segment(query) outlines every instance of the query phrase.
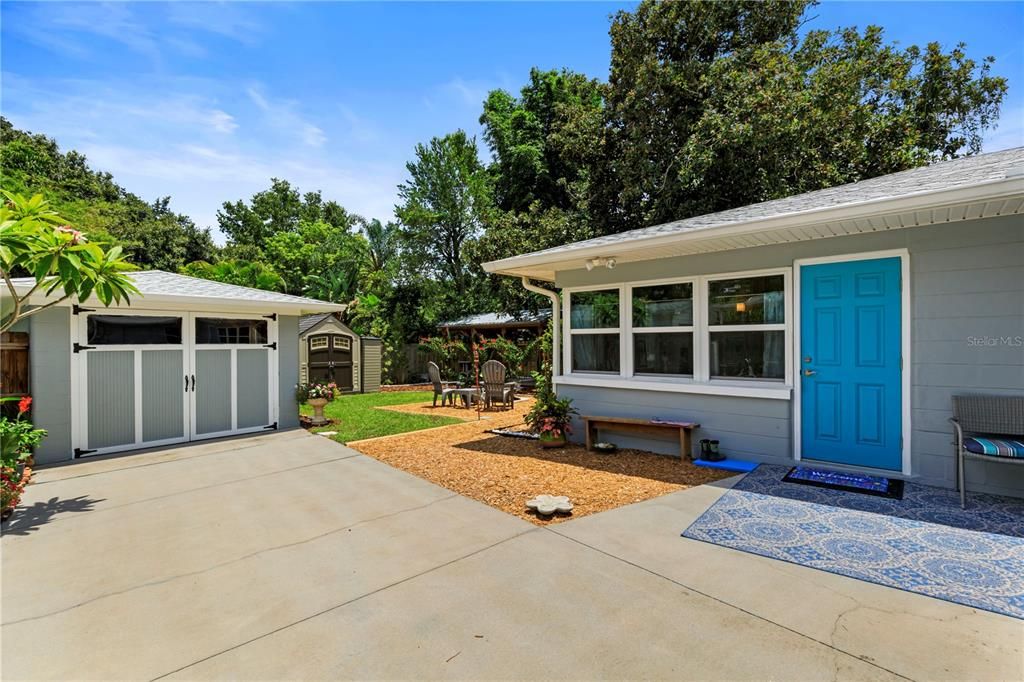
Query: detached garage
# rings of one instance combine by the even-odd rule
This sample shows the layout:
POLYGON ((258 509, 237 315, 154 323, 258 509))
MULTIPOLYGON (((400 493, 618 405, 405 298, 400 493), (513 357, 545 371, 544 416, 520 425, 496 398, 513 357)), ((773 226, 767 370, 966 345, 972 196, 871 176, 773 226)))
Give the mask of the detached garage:
MULTIPOLYGON (((131 274, 142 296, 133 297, 131 305, 104 307, 96 301, 55 306, 26 319, 16 331, 28 332, 30 377, 34 423, 50 432, 36 452, 37 463, 53 463, 88 456, 298 426, 294 388, 299 378, 299 318, 305 314, 341 311, 344 306, 306 298, 214 282, 161 271, 146 271, 131 274)), ((15 285, 28 290, 33 282, 24 279, 15 285)))

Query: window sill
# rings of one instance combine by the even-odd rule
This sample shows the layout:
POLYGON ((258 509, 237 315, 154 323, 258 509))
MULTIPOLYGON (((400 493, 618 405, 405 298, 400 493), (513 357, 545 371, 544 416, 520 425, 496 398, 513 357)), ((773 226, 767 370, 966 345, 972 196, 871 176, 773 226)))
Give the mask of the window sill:
POLYGON ((555 385, 586 386, 651 391, 759 398, 785 400, 791 399, 792 388, 782 384, 771 384, 767 382, 752 385, 748 383, 730 382, 697 383, 678 380, 674 381, 636 377, 630 378, 591 375, 587 376, 575 374, 558 376, 554 378, 555 385))

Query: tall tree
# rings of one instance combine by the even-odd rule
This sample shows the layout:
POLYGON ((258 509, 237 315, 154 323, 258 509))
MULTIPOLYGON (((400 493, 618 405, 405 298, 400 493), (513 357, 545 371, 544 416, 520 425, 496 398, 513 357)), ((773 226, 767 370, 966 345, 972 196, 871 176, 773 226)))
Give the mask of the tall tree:
POLYGON ((426 145, 418 144, 415 149, 416 160, 406 164, 410 179, 398 187, 401 204, 395 207, 400 221, 406 262, 419 271, 432 273, 452 287, 461 298, 470 290, 470 271, 465 252, 466 245, 478 235, 490 206, 490 184, 485 170, 478 158, 476 141, 460 130, 440 138, 435 137, 426 145))
POLYGON ((601 232, 616 232, 890 173, 940 159, 979 151, 983 131, 994 123, 1006 88, 1005 80, 990 75, 991 57, 978 63, 967 57, 963 44, 945 53, 938 44, 903 49, 884 43, 882 28, 811 31, 801 39, 798 31, 808 0, 753 2, 686 2, 658 3, 645 0, 632 12, 619 12, 611 25, 612 59, 602 148, 591 176, 591 212, 601 232))
POLYGON ((302 194, 286 180, 272 178, 271 187, 253 195, 248 203, 242 200, 224 203, 217 215, 220 230, 236 245, 263 248, 269 238, 278 233, 296 231, 302 221, 309 223, 324 222, 339 230, 349 231, 359 218, 333 201, 324 202, 319 191, 302 194))

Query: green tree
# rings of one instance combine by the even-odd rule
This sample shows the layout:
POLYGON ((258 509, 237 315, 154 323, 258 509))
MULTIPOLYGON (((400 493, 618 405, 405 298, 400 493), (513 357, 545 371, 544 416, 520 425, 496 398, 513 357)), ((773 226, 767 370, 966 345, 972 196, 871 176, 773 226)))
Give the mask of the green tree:
POLYGON ((252 262, 240 260, 222 260, 213 264, 203 261, 199 261, 188 264, 181 269, 182 274, 193 277, 253 288, 280 292, 284 291, 285 285, 284 281, 274 270, 271 266, 261 262, 252 262))
POLYGON ((298 230, 301 223, 324 222, 339 230, 348 231, 357 223, 360 217, 349 213, 334 201, 324 202, 319 191, 302 194, 286 180, 273 178, 269 189, 255 193, 248 203, 242 200, 224 203, 217 214, 218 223, 221 230, 233 244, 254 246, 262 249, 270 237, 281 232, 292 232, 298 230))
POLYGON ((94 294, 105 307, 115 302, 129 302, 129 295, 139 293, 126 273, 135 269, 124 257, 118 245, 106 251, 96 243, 90 243, 83 233, 65 224, 64 219, 52 209, 41 194, 28 198, 21 195, 4 192, 7 201, 0 208, 0 273, 4 282, 4 289, 0 295, 0 331, 7 330, 20 320, 72 298, 83 302, 94 294), (18 272, 25 272, 35 281, 25 293, 19 293, 13 281, 18 272), (37 294, 51 295, 56 295, 43 304, 31 305, 30 298, 37 294))
POLYGON ((633 12, 619 11, 611 26, 612 54, 602 148, 591 173, 591 215, 602 233, 616 232, 868 178, 980 150, 981 134, 994 123, 1007 86, 1005 80, 990 75, 991 57, 975 63, 960 44, 946 54, 937 44, 903 49, 884 43, 882 28, 811 31, 801 41, 798 31, 809 0, 753 2, 686 2, 658 3, 645 0, 633 12))
POLYGON ((402 203, 395 208, 400 220, 404 259, 407 265, 422 273, 429 273, 452 289, 462 301, 472 289, 470 265, 466 259, 465 246, 478 236, 490 206, 490 185, 486 172, 478 158, 476 141, 460 130, 440 138, 435 137, 426 145, 418 144, 415 149, 416 160, 406 165, 411 179, 399 185, 398 191, 402 203))
POLYGON ((141 267, 176 271, 185 263, 195 260, 214 260, 216 251, 208 229, 199 229, 188 217, 171 211, 169 196, 148 203, 118 185, 110 174, 91 170, 85 156, 73 151, 62 153, 54 140, 15 129, 8 120, 0 118, 0 163, 3 169, 1 183, 4 190, 25 195, 44 193, 53 208, 68 221, 89 234, 93 242, 120 244, 128 260, 141 267))

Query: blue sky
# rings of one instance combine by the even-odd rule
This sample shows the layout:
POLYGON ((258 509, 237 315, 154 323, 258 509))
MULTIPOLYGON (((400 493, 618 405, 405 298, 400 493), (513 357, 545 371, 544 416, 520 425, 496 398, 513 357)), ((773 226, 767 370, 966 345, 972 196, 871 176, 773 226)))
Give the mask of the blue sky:
MULTIPOLYGON (((221 202, 246 197, 269 185, 270 176, 286 178, 304 190, 319 189, 351 210, 370 217, 389 218, 415 144, 460 128, 479 134, 480 104, 490 88, 519 89, 531 68, 569 68, 606 80, 609 62, 608 15, 632 3, 143 3, 6 3, 2 4, 2 111, 16 126, 55 137, 62 147, 85 152, 94 167, 112 172, 121 185, 147 199, 171 194, 172 207, 211 227, 221 202)), ((881 23, 888 38, 906 45, 936 40, 948 47, 963 39, 972 57, 996 56, 995 72, 1011 80, 999 129, 986 135, 986 151, 1024 144, 1024 3, 924 3, 828 2, 812 10, 809 29, 881 23)))

